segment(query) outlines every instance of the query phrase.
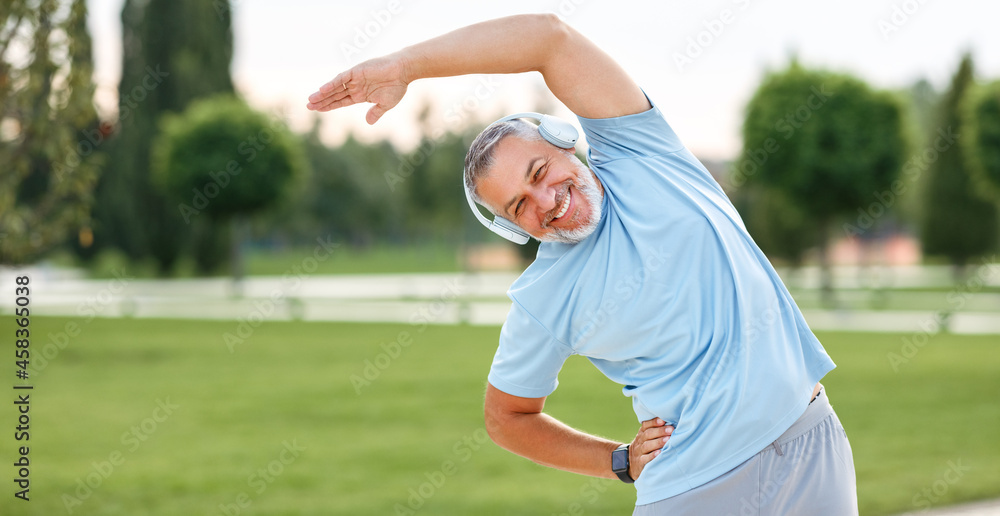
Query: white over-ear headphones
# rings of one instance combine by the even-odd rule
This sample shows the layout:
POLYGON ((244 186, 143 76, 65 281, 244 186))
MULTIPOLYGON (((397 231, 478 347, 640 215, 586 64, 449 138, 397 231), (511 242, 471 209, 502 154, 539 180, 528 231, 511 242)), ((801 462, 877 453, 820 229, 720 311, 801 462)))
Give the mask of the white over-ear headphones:
MULTIPOLYGON (((574 148, 580 133, 567 121, 552 116, 531 112, 523 112, 507 116, 492 123, 487 129, 494 125, 516 119, 527 118, 539 121, 538 130, 543 139, 559 148, 566 149, 574 148)), ((486 227, 495 233, 512 242, 522 245, 527 243, 530 235, 514 223, 500 216, 496 216, 493 221, 488 220, 479 210, 463 177, 463 184, 468 202, 477 219, 486 227)))

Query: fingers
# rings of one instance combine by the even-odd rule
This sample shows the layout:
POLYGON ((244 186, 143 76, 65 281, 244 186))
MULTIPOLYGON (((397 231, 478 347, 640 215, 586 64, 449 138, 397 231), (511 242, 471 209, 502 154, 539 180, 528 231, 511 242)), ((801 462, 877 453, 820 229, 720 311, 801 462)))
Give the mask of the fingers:
POLYGON ((674 430, 674 425, 667 425, 665 421, 659 418, 655 418, 643 422, 630 448, 630 471, 633 479, 637 478, 646 465, 661 453, 662 448, 667 444, 674 430))
POLYGON ((327 94, 320 92, 310 95, 309 102, 306 107, 311 110, 320 111, 327 111, 338 107, 342 107, 353 103, 349 91, 342 90, 327 94))
POLYGON ((651 440, 668 436, 673 432, 674 427, 671 425, 667 425, 665 421, 659 418, 654 418, 649 420, 643 421, 637 434, 636 440, 651 440))
MULTIPOLYGON (((347 85, 353 80, 353 69, 339 74, 319 88, 318 94, 325 96, 341 94, 348 90, 347 85)), ((309 98, 312 102, 312 97, 309 98)))
POLYGON ((646 420, 642 422, 640 428, 640 432, 641 432, 650 428, 665 425, 665 421, 660 418, 651 418, 653 419, 646 420))
POLYGON ((343 103, 344 100, 350 100, 351 97, 348 85, 352 79, 353 75, 351 70, 338 74, 335 78, 324 84, 315 92, 308 97, 307 109, 318 111, 327 111, 352 104, 354 102, 349 102, 343 103), (333 105, 340 102, 341 104, 333 105))
POLYGON ((663 447, 668 441, 674 430, 673 426, 664 425, 650 428, 645 430, 641 430, 637 435, 634 443, 640 453, 650 453, 663 447))
POLYGON ((388 109, 379 104, 377 104, 370 108, 366 115, 366 120, 369 125, 375 124, 388 109))
POLYGON ((307 104, 307 108, 311 110, 324 112, 339 108, 348 106, 357 103, 350 95, 338 95, 323 100, 316 103, 307 104))

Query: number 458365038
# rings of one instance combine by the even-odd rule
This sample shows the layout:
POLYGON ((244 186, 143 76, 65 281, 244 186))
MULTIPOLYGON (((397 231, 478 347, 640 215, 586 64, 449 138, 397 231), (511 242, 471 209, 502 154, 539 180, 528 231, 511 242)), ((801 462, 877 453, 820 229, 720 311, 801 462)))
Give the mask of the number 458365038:
POLYGON ((29 327, 30 323, 29 316, 30 291, 28 286, 30 282, 29 276, 20 276, 16 278, 15 297, 15 302, 16 306, 15 311, 15 322, 18 327, 15 331, 15 352, 17 360, 15 363, 19 369, 18 378, 27 379, 26 371, 28 367, 30 354, 29 350, 30 344, 29 333, 29 327))

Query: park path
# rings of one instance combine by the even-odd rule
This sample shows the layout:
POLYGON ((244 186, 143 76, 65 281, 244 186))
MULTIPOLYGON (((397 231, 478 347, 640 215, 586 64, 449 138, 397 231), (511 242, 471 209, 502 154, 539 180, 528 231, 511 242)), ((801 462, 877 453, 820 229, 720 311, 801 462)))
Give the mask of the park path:
MULTIPOLYGON (((123 273, 109 279, 86 279, 76 271, 38 267, 15 272, 30 276, 32 314, 75 316, 236 320, 288 320, 410 323, 500 325, 511 307, 504 292, 517 277, 516 273, 458 273, 315 276, 303 275, 249 277, 237 286, 227 278, 171 279, 135 279, 123 273)), ((837 269, 836 285, 843 287, 837 294, 843 309, 823 309, 819 297, 817 271, 808 268, 784 279, 813 330, 920 333, 931 334, 939 331, 940 312, 961 309, 947 316, 948 332, 960 334, 1000 334, 1000 294, 983 292, 983 285, 1000 286, 1000 266, 992 266, 975 282, 955 288, 950 286, 947 268, 903 267, 887 272, 865 273, 849 268, 837 269), (873 284, 891 287, 880 293, 858 288, 873 284), (939 288, 941 290, 910 292, 900 288, 939 288)), ((15 271, 0 268, 0 293, 14 292, 15 271)), ((0 310, 14 309, 14 295, 0 295, 0 310)))
POLYGON ((897 516, 996 516, 1000 516, 1000 499, 958 505, 919 512, 908 512, 897 516))

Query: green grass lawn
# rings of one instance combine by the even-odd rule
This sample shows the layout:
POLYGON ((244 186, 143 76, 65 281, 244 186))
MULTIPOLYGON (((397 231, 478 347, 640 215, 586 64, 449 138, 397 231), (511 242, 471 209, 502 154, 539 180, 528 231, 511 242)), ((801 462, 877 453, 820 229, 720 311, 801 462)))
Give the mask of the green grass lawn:
MULTIPOLYGON (((332 254, 320 252, 321 260, 314 260, 315 245, 298 248, 266 249, 258 248, 248 249, 244 256, 246 274, 251 276, 297 274, 304 270, 313 275, 340 274, 367 274, 460 272, 461 268, 457 246, 440 243, 427 243, 419 245, 400 245, 378 244, 365 248, 357 248, 332 240, 339 245, 332 254)), ((132 261, 119 251, 105 250, 89 263, 84 264, 67 252, 55 253, 48 259, 51 264, 64 267, 81 267, 86 269, 89 276, 96 278, 111 278, 124 268, 130 275, 141 278, 155 278, 160 276, 152 260, 132 261)), ((175 266, 170 276, 184 278, 200 276, 195 271, 194 262, 188 257, 182 257, 175 266)), ((214 275, 225 276, 229 274, 227 260, 214 275)))
MULTIPOLYGON (((397 514, 397 507, 420 506, 412 513, 440 515, 503 515, 628 514, 635 497, 632 487, 543 468, 500 449, 485 438, 480 414, 484 384, 498 335, 498 327, 426 327, 381 324, 265 323, 230 354, 222 335, 236 331, 236 323, 159 320, 77 320, 82 329, 31 381, 31 502, 22 502, 12 497, 14 405, 2 408, 2 457, 5 491, 0 499, 0 515, 192 515, 397 514), (394 358, 380 358, 381 346, 399 340, 402 331, 413 340, 394 358), (367 359, 373 361, 370 385, 354 385, 351 375, 363 376, 367 359), (285 443, 301 448, 287 452, 285 443), (96 488, 80 488, 89 480, 96 488)), ((1000 495, 1000 355, 996 337, 937 336, 895 374, 885 354, 899 351, 903 336, 829 332, 819 335, 840 367, 823 380, 854 446, 862 514, 872 515, 919 509, 925 487, 937 505, 1000 495), (959 478, 945 474, 951 461, 969 469, 959 478)), ((573 357, 562 372, 560 389, 548 401, 547 411, 579 428, 623 441, 631 440, 637 427, 627 399, 585 360, 573 357)), ((32 318, 35 354, 72 319, 32 318)), ((0 318, 0 335, 13 335, 12 317, 0 318)), ((3 371, 14 385, 12 352, 3 371)))
MULTIPOLYGON (((363 249, 355 249, 344 244, 329 258, 319 263, 317 269, 313 274, 368 274, 434 272, 456 272, 461 271, 457 247, 440 244, 428 244, 417 246, 396 246, 381 244, 363 249)), ((247 254, 247 270, 249 275, 281 275, 287 273, 291 266, 299 265, 305 257, 312 255, 312 247, 305 249, 286 249, 278 251, 270 251, 259 249, 247 254)))

